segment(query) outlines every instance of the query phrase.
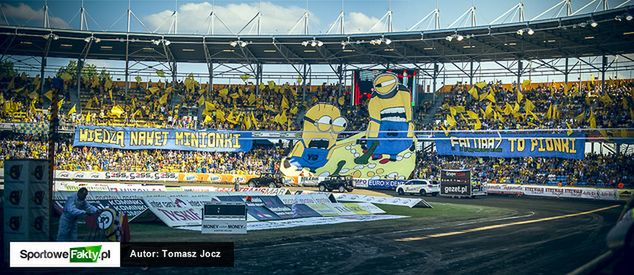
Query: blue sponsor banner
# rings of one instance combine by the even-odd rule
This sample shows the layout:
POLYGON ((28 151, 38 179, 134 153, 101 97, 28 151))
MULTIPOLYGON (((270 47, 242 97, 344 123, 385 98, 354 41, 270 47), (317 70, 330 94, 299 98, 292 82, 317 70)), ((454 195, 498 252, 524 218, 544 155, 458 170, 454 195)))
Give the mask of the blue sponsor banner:
POLYGON ((461 133, 445 135, 441 133, 433 136, 440 139, 435 140, 438 155, 451 155, 481 157, 516 158, 531 157, 559 158, 576 159, 584 159, 585 137, 582 133, 574 133, 570 135, 564 134, 551 134, 541 133, 519 134, 491 134, 461 133))
MULTIPOLYGON (((252 201, 247 201, 245 196, 218 196, 220 201, 232 201, 245 202, 247 209, 247 213, 259 221, 278 220, 283 219, 271 210, 266 207, 260 196, 250 196, 252 201)), ((281 205, 288 209, 288 213, 284 213, 289 217, 291 216, 291 212, 290 208, 286 207, 280 200, 281 205)))
POLYGON ((222 131, 210 130, 170 129, 148 128, 118 127, 84 126, 77 126, 75 132, 73 146, 81 146, 135 150, 148 149, 175 150, 197 151, 220 152, 245 152, 251 150, 253 142, 251 132, 222 131))
POLYGON ((379 179, 370 179, 372 180, 368 180, 368 189, 374 189, 391 190, 395 190, 397 186, 406 182, 405 180, 399 180, 379 179))
POLYGON ((304 204, 294 204, 290 206, 292 210, 292 218, 297 218, 316 217, 321 217, 321 215, 317 212, 308 206, 304 204))

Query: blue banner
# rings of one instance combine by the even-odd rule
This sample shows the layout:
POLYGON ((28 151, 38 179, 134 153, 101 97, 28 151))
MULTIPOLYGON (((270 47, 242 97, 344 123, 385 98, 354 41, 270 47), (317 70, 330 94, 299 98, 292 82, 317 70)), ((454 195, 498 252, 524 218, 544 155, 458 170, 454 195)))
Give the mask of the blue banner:
POLYGON ((245 132, 206 130, 174 129, 118 127, 85 126, 76 126, 73 146, 81 146, 122 149, 134 150, 149 149, 172 150, 200 151, 215 152, 245 152, 251 150, 253 142, 251 132, 245 132))
POLYGON ((533 157, 584 159, 585 139, 583 133, 574 133, 570 135, 564 134, 547 134, 541 133, 519 134, 491 134, 461 133, 445 135, 442 133, 434 135, 436 147, 438 155, 450 155, 480 157, 514 158, 533 157))
POLYGON ((400 180, 382 179, 372 179, 368 180, 368 189, 374 189, 391 190, 395 190, 398 185, 403 184, 407 181, 403 180, 400 180))

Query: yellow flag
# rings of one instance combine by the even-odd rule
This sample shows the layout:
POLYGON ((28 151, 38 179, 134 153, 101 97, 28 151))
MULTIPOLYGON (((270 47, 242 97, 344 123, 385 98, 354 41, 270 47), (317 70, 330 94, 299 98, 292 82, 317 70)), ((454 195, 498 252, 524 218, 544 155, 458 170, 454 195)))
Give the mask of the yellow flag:
POLYGON ((607 105, 607 104, 611 104, 612 102, 611 98, 610 97, 607 93, 607 91, 600 99, 600 101, 607 105))
POLYGON ((110 90, 108 91, 110 100, 113 101, 113 99, 112 90, 110 90))
POLYGON ((254 115, 255 114, 251 113, 251 120, 252 122, 254 127, 259 128, 259 126, 257 120, 254 115))
POLYGON ((107 78, 106 79, 106 80, 104 84, 104 88, 107 90, 110 90, 112 88, 112 84, 113 84, 111 79, 109 77, 107 78))
POLYGON ((222 97, 226 97, 228 95, 229 91, 227 88, 226 88, 219 90, 219 95, 222 97))
POLYGON ((251 117, 249 115, 245 115, 243 118, 243 123, 246 129, 251 129, 252 124, 251 117))
POLYGON ((539 120, 539 118, 531 111, 526 111, 526 114, 527 118, 529 114, 530 115, 534 118, 532 119, 539 120))
POLYGON ((29 98, 33 99, 38 98, 38 93, 35 91, 34 91, 29 94, 28 95, 29 98))
POLYGON ((485 92, 479 95, 479 99, 480 101, 484 101, 488 95, 488 92, 485 92))
POLYGON ((50 90, 44 94, 45 97, 49 99, 49 101, 52 101, 53 99, 53 90, 50 90))
POLYGON ((480 99, 479 98, 479 95, 476 88, 474 87, 473 87, 467 92, 476 100, 480 99))
POLYGON ((526 99, 524 108, 526 112, 532 112, 533 109, 534 111, 535 105, 528 99, 526 99))
POLYGON ((133 118, 142 114, 140 109, 138 109, 130 116, 133 118))
POLYGON ((512 113, 515 114, 519 111, 520 107, 521 106, 517 103, 519 102, 515 102, 515 105, 514 105, 512 113))
POLYGON ((167 103, 168 99, 168 95, 166 92, 164 95, 159 98, 159 103, 163 105, 167 103))
POLYGON ((251 106, 254 102, 255 104, 256 98, 255 93, 253 92, 249 95, 248 100, 248 102, 251 106))
POLYGON ((142 78, 140 76, 136 76, 135 79, 136 82, 138 83, 142 81, 142 78))
POLYGON ((213 121, 211 117, 208 115, 206 115, 204 120, 203 123, 205 124, 209 123, 213 121))
POLYGON ((76 113, 76 103, 68 112, 68 114, 69 116, 75 113, 76 113))
POLYGON ((505 107, 503 111, 506 115, 508 115, 512 113, 513 111, 513 107, 511 107, 511 105, 507 102, 506 104, 505 102, 505 107))
POLYGON ((583 121, 585 115, 585 111, 582 112, 582 113, 576 116, 574 121, 578 124, 581 124, 583 121))
POLYGON ((474 119, 478 119, 478 114, 472 111, 469 110, 466 112, 468 117, 474 119))
POLYGON ((279 121, 280 119, 280 125, 281 123, 283 127, 285 123, 286 125, 287 119, 286 110, 283 110, 281 115, 280 116, 279 121))
POLYGON ((449 133, 448 129, 443 126, 445 125, 441 125, 440 127, 443 131, 446 136, 450 135, 449 134, 449 133))
POLYGON ((156 70, 156 75, 159 77, 165 77, 165 72, 163 70, 159 69, 160 70, 156 70))
POLYGON ((464 113, 465 111, 465 107, 463 106, 455 106, 455 109, 457 113, 464 113))
POLYGON ((338 104, 341 106, 345 105, 345 98, 344 96, 340 96, 337 100, 338 104))
POLYGON ((34 90, 38 90, 40 87, 41 79, 39 75, 37 75, 33 81, 34 90))
POLYGON ((453 116, 447 115, 446 120, 449 126, 454 127, 456 126, 456 121, 453 116))
POLYGON ((233 116, 233 111, 231 111, 229 115, 228 115, 226 119, 227 121, 235 124, 234 115, 233 116))
POLYGON ((530 88, 531 80, 527 79, 525 80, 523 80, 522 87, 525 90, 530 88))
POLYGON ((149 90, 151 94, 154 94, 159 91, 159 88, 157 87, 151 87, 147 89, 149 90))
POLYGON ((518 90, 517 93, 517 103, 521 103, 522 100, 524 96, 522 92, 518 90))
POLYGON ((567 122, 566 123, 568 131, 567 129, 567 135, 570 136, 573 132, 573 131, 570 124, 567 122))
POLYGON ((297 106, 294 106, 289 112, 294 115, 296 115, 298 111, 298 110, 297 106))
POLYGON ((553 107, 552 102, 548 109, 546 116, 546 118, 551 119, 553 119, 553 107))
POLYGON ((489 118, 493 112, 493 108, 490 102, 486 107, 484 114, 485 114, 485 118, 489 118))
POLYGON ((495 97, 495 93, 492 91, 484 98, 494 103, 496 102, 495 97))
POLYGON ((58 111, 61 110, 62 104, 63 106, 64 98, 62 98, 58 101, 57 106, 58 111))
POLYGON ((123 108, 122 108, 118 105, 114 105, 111 109, 110 113, 115 116, 120 117, 124 112, 123 108))
POLYGON ((14 89, 15 87, 15 77, 13 77, 9 83, 7 87, 8 90, 14 89))
POLYGON ((224 111, 223 111, 219 109, 217 109, 216 112, 216 119, 221 122, 224 122, 226 118, 225 115, 224 111))
POLYGON ((497 112, 495 112, 495 115, 496 119, 503 123, 505 122, 505 120, 503 116, 497 112))
POLYGON ((481 123, 480 119, 476 117, 476 121, 474 125, 474 129, 476 130, 480 130, 481 128, 481 123))
POLYGON ((37 110, 36 109, 35 105, 37 101, 38 100, 33 99, 30 104, 30 110, 31 114, 35 114, 37 110))
POLYGON ((197 103, 200 107, 201 106, 205 105, 205 99, 204 95, 201 95, 198 100, 197 103))
POLYGON ((455 116, 456 116, 456 108, 454 107, 449 107, 450 113, 452 117, 455 116))
POLYGON ((211 111, 215 109, 216 108, 214 104, 210 101, 205 101, 205 109, 211 111))
POLYGON ((239 97, 239 93, 234 91, 233 93, 229 94, 229 98, 230 97, 234 99, 238 98, 239 97))
POLYGON ((66 82, 70 81, 72 78, 72 77, 69 73, 65 72, 61 74, 60 73, 60 78, 61 78, 66 82))
POLYGON ((98 77, 99 76, 94 75, 92 79, 91 87, 94 88, 98 87, 100 83, 100 81, 98 77))
POLYGON ((268 81, 268 85, 269 89, 273 90, 274 89, 276 85, 274 81, 268 81))
POLYGON ((592 110, 591 109, 590 115, 588 119, 588 121, 591 129, 592 127, 593 129, 597 127, 596 120, 596 119, 592 110))
POLYGON ((485 87, 486 86, 486 82, 482 81, 478 82, 474 85, 481 89, 485 87))

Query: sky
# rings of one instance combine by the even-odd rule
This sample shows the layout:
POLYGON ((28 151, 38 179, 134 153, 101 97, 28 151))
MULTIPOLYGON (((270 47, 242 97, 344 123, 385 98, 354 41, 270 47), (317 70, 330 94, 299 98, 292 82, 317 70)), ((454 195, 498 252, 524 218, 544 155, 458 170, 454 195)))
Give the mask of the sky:
MULTIPOLYGON (((126 31, 127 27, 126 13, 129 5, 137 19, 131 21, 131 31, 164 33, 173 32, 172 23, 172 15, 175 9, 178 11, 177 33, 182 34, 205 34, 209 31, 210 13, 213 9, 219 18, 215 23, 214 34, 238 33, 260 10, 261 14, 261 34, 288 34, 307 9, 309 13, 309 34, 325 34, 343 9, 345 16, 345 33, 367 32, 372 28, 373 33, 386 31, 387 27, 384 23, 377 24, 390 8, 393 13, 393 31, 406 31, 436 8, 440 10, 441 28, 446 28, 460 17, 472 6, 476 7, 476 25, 489 25, 493 20, 518 4, 519 0, 358 0, 296 0, 272 0, 264 1, 244 0, 236 1, 222 0, 208 1, 126 0, 84 0, 83 5, 86 11, 88 30, 101 31, 126 31), (226 24, 226 29, 220 21, 226 24)), ((44 1, 19 0, 15 1, 0 0, 1 11, 0 24, 41 27, 43 23, 43 11, 44 1)), ((81 0, 49 0, 48 4, 50 23, 53 28, 79 29, 81 0)), ((560 0, 523 0, 525 7, 525 19, 530 20, 544 11, 558 4, 560 0)), ((576 11, 592 0, 574 0, 572 11, 576 11)), ((121 65, 108 61, 91 61, 99 66, 114 67, 121 65)), ((464 16, 463 20, 458 20, 452 27, 466 26, 471 22, 464 16)), ((425 20, 416 30, 432 29, 434 25, 425 20)), ((551 18, 556 16, 560 8, 556 8, 539 19, 551 18)), ((599 1, 578 12, 583 13, 593 12, 599 1)), ((609 7, 616 7, 626 0, 608 0, 609 7)), ((255 28, 251 25, 243 30, 242 34, 255 34, 255 28)), ((518 16, 502 18, 498 23, 517 21, 518 16)), ((300 34, 302 30, 301 25, 291 33, 300 34)), ((187 69, 194 70, 195 65, 188 65, 187 69)))
MULTIPOLYGON (((368 32, 390 8, 393 12, 393 31, 403 31, 408 29, 436 8, 440 9, 441 27, 447 27, 469 9, 472 5, 476 5, 476 24, 486 25, 521 1, 510 0, 362 0, 296 0, 275 0, 263 1, 243 0, 239 1, 219 0, 212 1, 138 0, 131 1, 113 0, 108 1, 84 0, 83 4, 88 16, 88 29, 99 31, 125 31, 127 27, 126 12, 129 3, 133 12, 141 21, 134 20, 131 24, 131 31, 165 33, 169 31, 174 10, 178 10, 178 33, 189 34, 195 33, 202 34, 207 33, 209 26, 209 14, 213 10, 222 21, 236 34, 260 10, 262 15, 261 34, 287 34, 307 9, 310 15, 308 32, 317 34, 326 33, 343 8, 345 15, 345 29, 347 33, 368 32)), ((45 2, 41 0, 33 1, 9 1, 3 0, 1 5, 4 15, 0 20, 4 22, 5 16, 10 25, 42 26, 42 10, 45 2)), ((52 0, 48 2, 50 20, 52 27, 78 29, 81 0, 52 0)), ((558 0, 524 0, 526 19, 531 19, 559 2, 558 0)), ((572 1, 574 12, 591 0, 572 1)), ((220 22, 216 22, 215 33, 230 33, 220 22)), ((613 8, 626 0, 608 0, 609 6, 613 8)), ((597 5, 593 4, 579 13, 592 12, 597 5)), ((372 30, 386 31, 386 24, 380 24, 372 30)), ((555 9, 543 17, 554 17, 559 9, 555 9)), ((249 33, 250 28, 246 28, 243 33, 249 33)), ((302 28, 297 28, 294 33, 299 33, 302 28)), ((428 24, 423 24, 422 29, 426 28, 428 24)))

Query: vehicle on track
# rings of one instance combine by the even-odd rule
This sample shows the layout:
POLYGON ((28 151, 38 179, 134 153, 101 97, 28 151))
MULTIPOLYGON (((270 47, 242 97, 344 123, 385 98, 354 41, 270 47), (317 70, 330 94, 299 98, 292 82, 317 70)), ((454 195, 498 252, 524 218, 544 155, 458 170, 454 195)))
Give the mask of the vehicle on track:
POLYGON ((334 176, 336 177, 331 177, 319 183, 319 191, 323 192, 337 190, 342 193, 346 192, 352 192, 354 188, 353 183, 352 177, 348 176, 334 176))
POLYGON ((261 173, 259 177, 249 179, 246 184, 250 187, 260 187, 279 188, 283 186, 283 180, 280 174, 272 173, 264 172, 266 173, 261 173))
POLYGON ((436 196, 440 193, 440 185, 437 181, 425 179, 412 179, 396 187, 396 191, 399 195, 412 194, 419 194, 423 196, 429 195, 436 196))

